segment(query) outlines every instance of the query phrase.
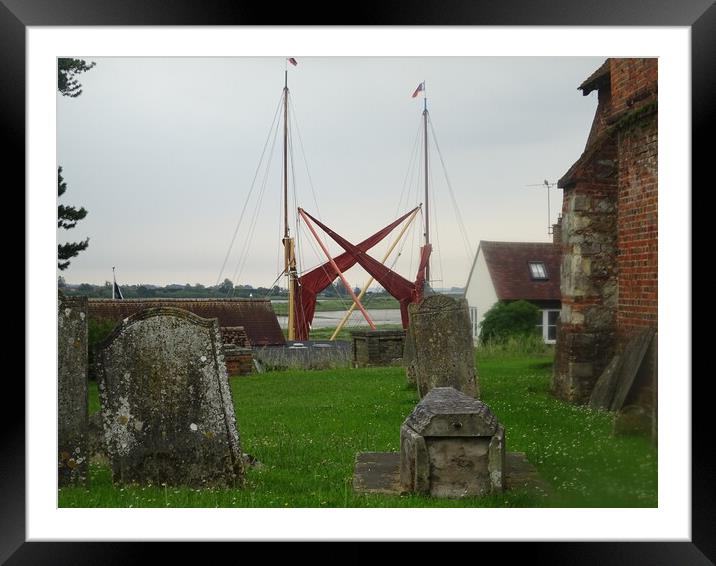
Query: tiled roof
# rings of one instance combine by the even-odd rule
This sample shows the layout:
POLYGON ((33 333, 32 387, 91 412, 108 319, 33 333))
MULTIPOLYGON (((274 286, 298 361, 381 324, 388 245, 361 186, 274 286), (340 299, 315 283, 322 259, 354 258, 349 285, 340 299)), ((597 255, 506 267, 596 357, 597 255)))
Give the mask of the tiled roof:
POLYGON ((122 300, 89 298, 88 303, 88 317, 95 319, 107 319, 119 322, 128 316, 144 308, 165 307, 172 307, 185 309, 203 318, 217 318, 220 327, 243 327, 252 345, 260 346, 285 344, 285 339, 270 301, 266 299, 128 299, 122 300))
POLYGON ((481 241, 480 246, 485 258, 497 296, 499 300, 561 300, 560 285, 560 265, 561 261, 559 246, 552 243, 537 243, 481 241), (546 268, 548 280, 533 280, 530 273, 529 262, 543 262, 546 268))

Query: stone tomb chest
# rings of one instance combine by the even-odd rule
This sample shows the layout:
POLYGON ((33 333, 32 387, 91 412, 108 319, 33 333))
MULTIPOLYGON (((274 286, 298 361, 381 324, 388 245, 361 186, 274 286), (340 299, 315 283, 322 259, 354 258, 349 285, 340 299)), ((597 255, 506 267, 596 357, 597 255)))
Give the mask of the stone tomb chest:
POLYGON ((403 491, 428 493, 433 496, 454 498, 485 495, 502 490, 504 486, 505 452, 505 436, 504 429, 486 404, 450 387, 437 387, 429 391, 403 423, 400 436, 400 483, 403 491))
POLYGON ((350 332, 352 344, 352 360, 354 367, 388 366, 402 363, 405 335, 405 330, 354 330, 350 332))

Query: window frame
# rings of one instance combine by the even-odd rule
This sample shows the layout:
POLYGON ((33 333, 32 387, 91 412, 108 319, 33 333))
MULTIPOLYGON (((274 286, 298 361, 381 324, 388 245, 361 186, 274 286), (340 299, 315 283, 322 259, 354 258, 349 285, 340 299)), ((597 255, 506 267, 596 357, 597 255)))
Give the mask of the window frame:
POLYGON ((534 281, 544 281, 549 280, 549 274, 547 269, 546 262, 538 260, 532 260, 527 262, 531 278, 534 281), (544 273, 543 277, 535 275, 535 268, 539 269, 538 265, 542 267, 541 268, 544 273))
POLYGON ((556 344, 556 332, 557 322, 561 313, 561 309, 550 308, 541 309, 541 324, 536 325, 540 331, 544 344, 556 344), (558 313, 555 324, 549 325, 549 313, 553 312, 558 313), (555 328, 555 339, 549 339, 549 330, 550 326, 555 328))

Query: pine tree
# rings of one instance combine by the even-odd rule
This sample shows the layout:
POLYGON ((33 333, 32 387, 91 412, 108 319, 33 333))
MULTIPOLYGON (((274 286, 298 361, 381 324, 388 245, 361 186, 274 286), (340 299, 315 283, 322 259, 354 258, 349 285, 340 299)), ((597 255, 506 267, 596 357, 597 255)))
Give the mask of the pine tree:
MULTIPOLYGON (((58 58, 58 90, 63 96, 76 97, 82 93, 81 85, 77 79, 77 75, 87 71, 95 66, 94 62, 88 63, 82 59, 68 58, 58 58)), ((58 228, 70 229, 75 227, 78 221, 82 219, 87 215, 87 211, 82 206, 79 210, 72 206, 58 205, 58 228)), ((72 242, 58 245, 58 269, 63 270, 68 267, 70 263, 69 259, 76 256, 88 247, 89 237, 81 242, 72 242)), ((62 169, 61 165, 58 169, 58 197, 62 196, 66 190, 67 186, 62 176, 62 169)))
POLYGON ((76 77, 79 74, 87 71, 95 66, 95 62, 88 63, 82 59, 68 58, 58 58, 58 90, 63 96, 76 97, 82 93, 81 85, 76 77))
MULTIPOLYGON (((58 205, 58 228, 71 229, 75 227, 78 221, 82 220, 88 214, 84 207, 78 209, 72 206, 58 205)), ((58 269, 63 270, 67 268, 70 263, 69 259, 76 256, 88 247, 89 241, 87 237, 83 242, 72 242, 58 245, 58 269)), ((61 197, 68 188, 62 176, 62 167, 58 167, 58 197, 61 197)))

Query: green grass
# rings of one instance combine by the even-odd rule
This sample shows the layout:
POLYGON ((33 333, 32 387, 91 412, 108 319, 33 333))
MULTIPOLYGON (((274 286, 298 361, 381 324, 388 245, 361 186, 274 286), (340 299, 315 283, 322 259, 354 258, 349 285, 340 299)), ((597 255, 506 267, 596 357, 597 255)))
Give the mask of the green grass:
MULTIPOLYGON (((657 505, 656 451, 644 437, 612 437, 610 415, 563 403, 548 395, 552 359, 550 355, 515 356, 482 354, 478 360, 481 396, 505 426, 507 450, 524 452, 553 490, 548 498, 524 491, 512 491, 482 499, 447 500, 416 496, 355 495, 351 486, 355 453, 365 451, 398 451, 400 425, 418 401, 417 392, 406 385, 403 368, 348 369, 319 371, 289 371, 230 378, 243 449, 258 459, 264 466, 248 470, 245 489, 192 490, 188 488, 113 486, 108 468, 92 464, 90 489, 61 488, 58 504, 62 507, 455 507, 467 506, 532 507, 545 506, 572 507, 648 507, 657 505)), ((93 382, 90 392, 90 411, 98 410, 97 392, 93 382)))
MULTIPOLYGON (((310 340, 329 340, 335 330, 335 327, 330 327, 326 328, 315 328, 311 329, 310 336, 310 340)), ((337 335, 336 340, 351 341, 350 332, 354 330, 368 330, 371 328, 366 325, 361 325, 357 326, 345 326, 337 335)), ((375 326, 379 330, 399 330, 403 328, 400 324, 384 324, 375 326)))
MULTIPOLYGON (((344 299, 335 298, 323 299, 319 299, 316 304, 316 312, 337 311, 345 311, 352 303, 352 299, 348 297, 344 299)), ((371 297, 369 296, 361 301, 364 306, 370 309, 399 309, 399 302, 391 296, 385 296, 371 297)), ((288 302, 273 302, 272 304, 274 311, 277 315, 287 315, 288 311, 288 302)))

